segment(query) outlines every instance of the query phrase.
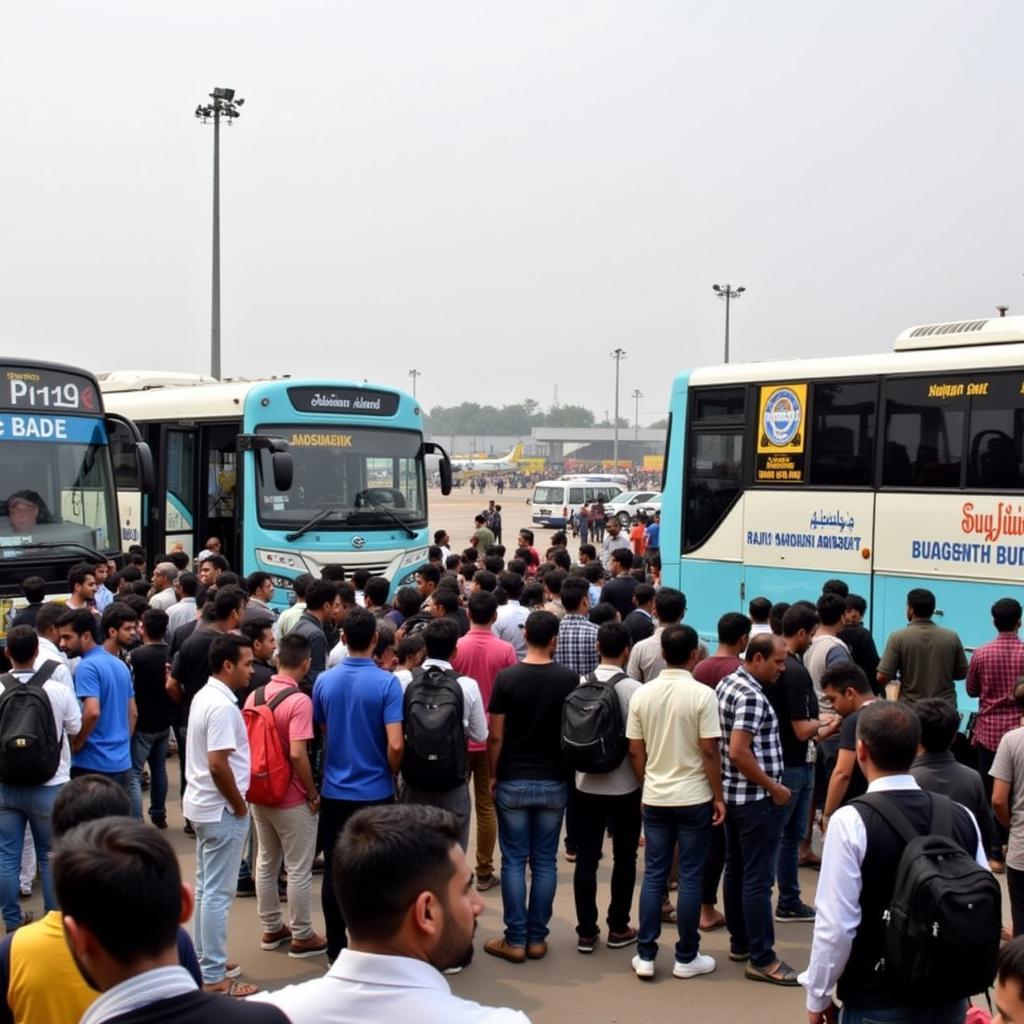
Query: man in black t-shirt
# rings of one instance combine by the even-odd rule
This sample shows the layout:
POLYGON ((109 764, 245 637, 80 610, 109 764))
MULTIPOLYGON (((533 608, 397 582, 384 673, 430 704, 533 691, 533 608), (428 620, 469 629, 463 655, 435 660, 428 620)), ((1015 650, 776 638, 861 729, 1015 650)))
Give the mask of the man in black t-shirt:
POLYGON ((861 668, 872 685, 876 695, 882 696, 881 688, 876 681, 877 670, 880 658, 876 645, 870 632, 863 624, 863 618, 867 610, 866 600, 858 594, 849 594, 846 598, 846 608, 843 618, 843 628, 838 636, 849 648, 851 660, 861 668))
POLYGON ((530 613, 523 628, 528 652, 523 662, 497 673, 489 704, 490 724, 488 751, 492 793, 495 797, 502 862, 501 880, 505 936, 485 943, 486 953, 514 962, 542 958, 547 953, 547 938, 557 880, 557 849, 567 797, 566 769, 561 750, 561 723, 564 698, 579 684, 577 674, 552 660, 557 644, 559 621, 553 613, 541 610, 530 613), (531 892, 527 900, 526 863, 531 865, 531 892))
POLYGON ((868 783, 856 759, 856 730, 860 711, 876 699, 868 679, 860 668, 851 662, 842 662, 824 673, 821 683, 823 693, 832 700, 834 708, 842 718, 839 736, 839 750, 836 764, 829 781, 824 810, 824 826, 838 808, 866 792, 868 783))

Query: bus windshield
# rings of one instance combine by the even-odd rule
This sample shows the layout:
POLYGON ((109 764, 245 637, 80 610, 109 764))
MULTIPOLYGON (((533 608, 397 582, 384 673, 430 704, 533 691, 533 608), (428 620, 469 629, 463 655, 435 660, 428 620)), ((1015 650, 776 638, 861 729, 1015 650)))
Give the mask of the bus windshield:
POLYGON ((257 428, 259 434, 279 436, 288 442, 294 465, 294 479, 290 490, 281 494, 274 489, 269 454, 261 451, 261 474, 257 482, 259 522, 266 528, 294 530, 322 514, 316 525, 318 530, 372 529, 393 530, 397 520, 404 526, 426 525, 425 475, 422 454, 422 438, 419 432, 388 429, 294 425, 268 425, 257 428))

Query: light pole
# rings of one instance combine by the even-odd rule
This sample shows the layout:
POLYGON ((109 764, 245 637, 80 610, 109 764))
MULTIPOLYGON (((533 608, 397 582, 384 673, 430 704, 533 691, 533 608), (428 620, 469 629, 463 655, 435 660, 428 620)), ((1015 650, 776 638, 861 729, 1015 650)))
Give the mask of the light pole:
POLYGON ((717 293, 719 298, 724 299, 726 305, 725 330, 724 362, 729 363, 730 331, 730 300, 740 298, 747 288, 738 285, 735 289, 728 283, 723 286, 713 284, 713 290, 717 293))
POLYGON ((638 419, 639 413, 639 401, 643 396, 642 392, 638 389, 634 389, 631 396, 634 400, 635 405, 634 414, 634 456, 633 461, 635 466, 638 461, 639 445, 638 433, 639 431, 639 423, 638 419))
POLYGON ((407 372, 412 379, 412 388, 413 396, 415 399, 417 392, 417 378, 423 373, 417 369, 411 369, 407 372))
POLYGON ((619 390, 620 368, 621 361, 626 357, 626 351, 620 347, 612 351, 610 355, 615 361, 615 379, 614 414, 613 470, 618 470, 619 436, 619 390))
POLYGON ((245 103, 244 98, 235 99, 235 90, 216 86, 210 96, 212 103, 198 105, 194 115, 205 124, 212 118, 214 129, 212 269, 211 326, 211 375, 219 379, 221 375, 220 290, 220 210, 219 187, 219 129, 221 117, 225 117, 228 124, 240 116, 239 107, 245 103))

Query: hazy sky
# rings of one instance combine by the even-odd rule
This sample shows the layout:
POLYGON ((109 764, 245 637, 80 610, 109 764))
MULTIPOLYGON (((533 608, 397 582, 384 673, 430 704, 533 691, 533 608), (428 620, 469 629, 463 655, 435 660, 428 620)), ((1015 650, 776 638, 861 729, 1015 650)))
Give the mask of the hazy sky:
POLYGON ((240 121, 222 134, 223 360, 225 374, 349 377, 409 386, 408 369, 421 369, 418 392, 426 407, 469 399, 505 403, 529 397, 590 405, 601 416, 613 401, 613 348, 621 345, 623 412, 633 415, 629 391, 642 388, 641 421, 663 415, 672 372, 721 359, 724 312, 710 285, 730 281, 749 290, 733 308, 733 355, 739 359, 887 350, 898 332, 913 323, 989 315, 1001 301, 1024 313, 1020 40, 1024 37, 1024 5, 1012 2, 774 0, 770 2, 433 0, 338 2, 54 2, 7 5, 0 77, 4 135, 0 174, 0 328, 3 350, 106 368, 209 369, 212 132, 191 114, 214 85, 234 87, 247 100, 240 121))

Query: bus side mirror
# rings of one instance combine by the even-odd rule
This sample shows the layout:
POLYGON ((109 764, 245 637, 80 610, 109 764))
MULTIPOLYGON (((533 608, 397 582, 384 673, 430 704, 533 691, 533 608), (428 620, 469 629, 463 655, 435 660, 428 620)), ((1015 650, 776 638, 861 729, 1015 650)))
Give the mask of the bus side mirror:
POLYGON ((439 464, 439 468, 441 491, 442 495, 450 495, 452 489, 453 477, 451 462, 448 456, 444 455, 439 464))
POLYGON ((290 452, 274 451, 271 456, 275 490, 280 493, 289 491, 292 485, 294 473, 294 461, 290 452))
POLYGON ((136 443, 135 450, 137 471, 140 489, 143 494, 152 494, 155 490, 155 473, 153 455, 148 443, 140 441, 136 443))

